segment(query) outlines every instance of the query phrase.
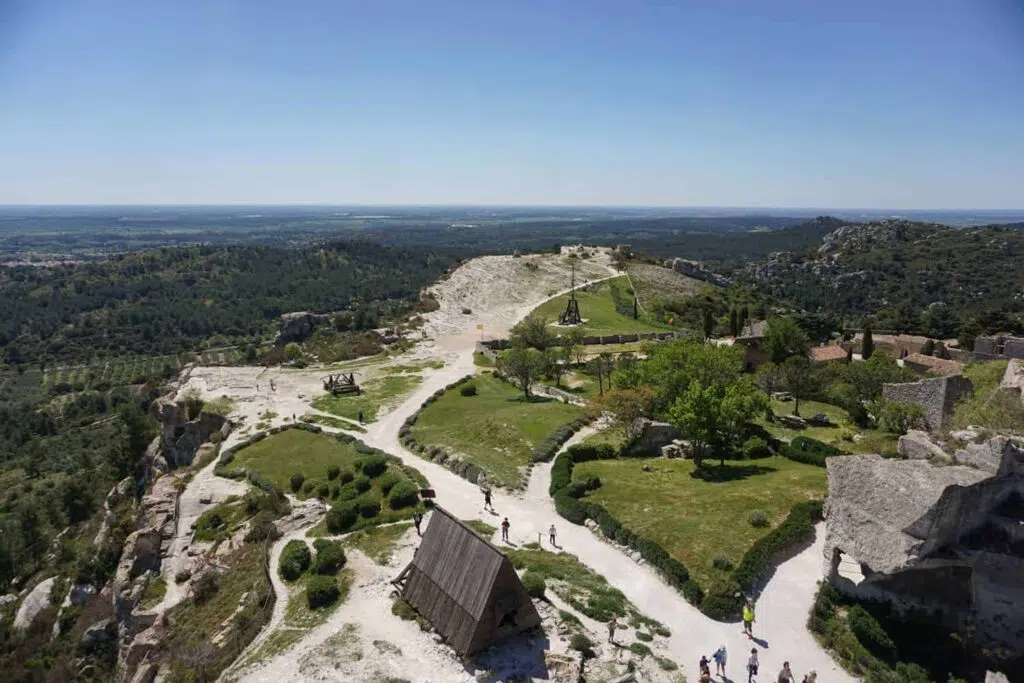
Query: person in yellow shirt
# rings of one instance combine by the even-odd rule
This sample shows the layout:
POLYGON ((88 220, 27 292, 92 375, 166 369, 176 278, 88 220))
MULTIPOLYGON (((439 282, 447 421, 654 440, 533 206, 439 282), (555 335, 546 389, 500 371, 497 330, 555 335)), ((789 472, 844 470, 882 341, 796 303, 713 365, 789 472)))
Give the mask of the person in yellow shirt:
POLYGON ((755 620, 755 616, 754 607, 750 599, 747 599, 743 607, 743 611, 742 615, 745 634, 752 638, 752 625, 755 620))

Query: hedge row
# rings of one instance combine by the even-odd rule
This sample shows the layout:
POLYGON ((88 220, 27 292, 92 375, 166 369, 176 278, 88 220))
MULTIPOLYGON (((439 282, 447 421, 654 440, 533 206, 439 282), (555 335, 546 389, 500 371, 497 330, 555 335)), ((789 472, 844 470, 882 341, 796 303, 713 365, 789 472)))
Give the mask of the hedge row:
POLYGON ((752 545, 732 573, 730 582, 715 587, 709 592, 702 609, 707 616, 721 620, 738 619, 742 606, 742 594, 751 594, 761 579, 774 565, 779 555, 812 537, 814 524, 822 519, 822 501, 811 500, 795 504, 786 519, 775 529, 752 545))
POLYGON ((541 462, 549 460, 554 456, 562 445, 577 432, 585 426, 590 423, 590 419, 586 417, 580 417, 558 427, 549 434, 549 436, 534 449, 531 455, 531 462, 541 462))
POLYGON ((841 450, 825 443, 805 436, 797 436, 788 444, 782 445, 779 449, 779 454, 788 459, 810 465, 825 467, 827 458, 842 454, 841 450))
POLYGON ((549 492, 553 497, 557 513, 572 523, 581 525, 588 519, 594 520, 606 537, 639 552, 642 558, 658 571, 667 583, 683 593, 685 599, 695 605, 700 606, 703 596, 700 586, 690 579, 687 568, 656 543, 633 532, 616 519, 601 505, 578 500, 573 494, 571 478, 574 465, 578 462, 600 459, 611 459, 617 456, 616 450, 607 444, 594 446, 579 445, 571 447, 557 457, 553 465, 549 492))

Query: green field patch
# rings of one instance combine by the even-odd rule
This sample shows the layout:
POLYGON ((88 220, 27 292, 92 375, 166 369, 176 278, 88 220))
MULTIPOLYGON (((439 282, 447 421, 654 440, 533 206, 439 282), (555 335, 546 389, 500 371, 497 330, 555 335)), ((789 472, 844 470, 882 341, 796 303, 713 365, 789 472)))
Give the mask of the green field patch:
POLYGON ((335 396, 327 393, 317 397, 311 402, 314 408, 332 414, 356 420, 362 411, 364 422, 374 422, 381 410, 392 405, 423 381, 419 375, 387 375, 371 379, 360 385, 361 393, 335 396))
POLYGON ((584 415, 584 409, 553 400, 533 399, 527 402, 517 388, 490 375, 481 375, 474 380, 477 390, 476 396, 462 396, 459 387, 450 390, 421 411, 411 432, 417 442, 429 446, 436 445, 481 468, 492 482, 513 487, 521 481, 521 469, 529 463, 532 450, 556 428, 584 415))
MULTIPOLYGON (((804 429, 791 429, 776 421, 769 422, 765 417, 758 418, 755 422, 766 429, 771 435, 788 443, 797 436, 803 436, 821 441, 851 453, 891 453, 897 450, 898 435, 875 429, 862 429, 852 424, 845 410, 829 404, 815 401, 800 401, 800 415, 806 419, 820 413, 826 414, 837 425, 828 427, 810 426, 804 429), (854 435, 860 434, 859 438, 854 441, 854 435)), ((772 399, 771 408, 776 416, 793 414, 795 401, 780 401, 772 399)))
MULTIPOLYGON (((576 294, 584 324, 580 327, 586 335, 606 335, 651 332, 669 330, 667 326, 647 321, 641 316, 639 320, 632 317, 633 303, 633 295, 627 276, 622 276, 591 285, 576 294)), ((554 323, 566 308, 569 296, 562 295, 541 304, 534 312, 554 323)))
POLYGON ((691 476, 695 470, 693 461, 637 458, 580 462, 573 469, 573 481, 583 481, 592 476, 600 477, 600 487, 584 496, 583 501, 598 503, 633 533, 657 543, 689 569, 691 578, 705 590, 717 579, 727 579, 728 572, 713 566, 714 557, 721 554, 734 565, 738 564, 751 545, 784 520, 794 504, 814 498, 822 499, 827 487, 825 469, 790 461, 780 457, 728 463, 722 468, 715 465, 704 468, 717 480, 707 481, 691 476), (756 510, 764 511, 769 525, 758 528, 750 523, 750 513, 756 510))
MULTIPOLYGON (((232 461, 232 469, 245 469, 256 473, 282 490, 293 494, 302 499, 313 497, 321 498, 333 508, 344 509, 354 508, 359 511, 355 522, 343 530, 347 532, 370 526, 409 519, 415 511, 422 510, 422 503, 393 509, 388 496, 399 484, 419 490, 427 483, 420 473, 393 459, 388 459, 362 444, 326 434, 316 434, 300 429, 287 429, 239 450, 232 461), (360 470, 361 463, 382 459, 387 462, 382 472, 369 475, 360 470), (332 468, 337 468, 339 475, 331 479, 332 468), (377 507, 375 515, 368 513, 375 503, 377 507)), ((331 535, 325 520, 309 531, 310 536, 331 535)))
POLYGON ((303 422, 308 422, 359 433, 366 433, 365 429, 357 423, 339 418, 312 413, 308 413, 300 418, 303 422))
POLYGON ((401 523, 365 529, 344 536, 342 542, 345 547, 359 550, 376 563, 380 565, 388 564, 395 546, 399 540, 413 524, 410 523, 401 523))

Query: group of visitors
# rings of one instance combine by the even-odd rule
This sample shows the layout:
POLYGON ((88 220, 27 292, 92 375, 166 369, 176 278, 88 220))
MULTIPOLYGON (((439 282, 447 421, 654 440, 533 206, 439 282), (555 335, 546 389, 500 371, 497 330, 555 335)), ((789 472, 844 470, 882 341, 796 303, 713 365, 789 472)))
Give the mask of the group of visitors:
MULTIPOLYGON (((507 517, 504 517, 500 525, 502 542, 510 542, 509 535, 510 523, 507 517)), ((492 495, 490 489, 483 489, 484 501, 484 509, 496 513, 492 501, 492 495)), ((556 537, 556 528, 553 523, 549 528, 548 535, 551 546, 557 548, 556 537)))
MULTIPOLYGON (((716 666, 716 674, 726 680, 727 650, 723 644, 713 653, 712 658, 716 666)), ((758 652, 756 647, 751 649, 747 663, 748 683, 755 683, 755 678, 758 674, 759 668, 758 652)), ((797 683, 791 668, 790 663, 786 660, 778 675, 776 683, 797 683)), ((710 662, 706 656, 702 656, 699 665, 700 673, 699 680, 703 683, 711 683, 710 662)), ((802 683, 816 683, 817 677, 816 671, 811 670, 802 678, 802 683)))

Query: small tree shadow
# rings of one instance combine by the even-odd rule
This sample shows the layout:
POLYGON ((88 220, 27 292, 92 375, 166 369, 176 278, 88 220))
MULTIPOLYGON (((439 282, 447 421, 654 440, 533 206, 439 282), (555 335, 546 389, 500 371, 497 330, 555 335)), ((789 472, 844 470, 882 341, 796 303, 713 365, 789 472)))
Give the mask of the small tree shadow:
POLYGON ((754 476, 772 473, 778 471, 774 467, 758 465, 718 465, 714 466, 705 466, 691 472, 689 476, 710 483, 719 483, 746 479, 754 476))

